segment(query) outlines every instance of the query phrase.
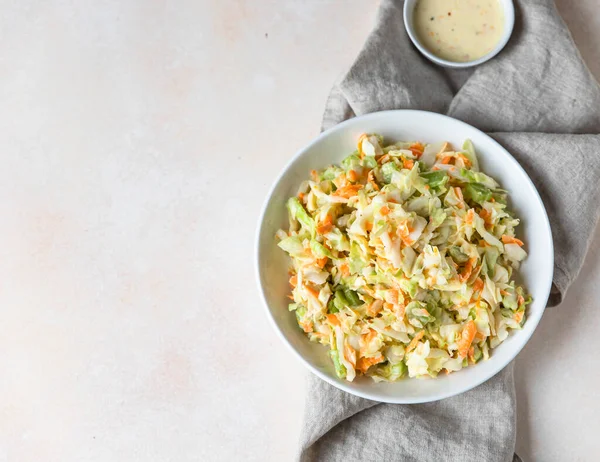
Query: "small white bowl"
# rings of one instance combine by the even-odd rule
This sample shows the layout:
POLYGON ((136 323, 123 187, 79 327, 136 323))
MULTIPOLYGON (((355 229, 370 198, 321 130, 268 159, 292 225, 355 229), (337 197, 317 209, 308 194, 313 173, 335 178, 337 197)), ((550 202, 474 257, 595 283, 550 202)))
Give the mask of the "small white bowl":
POLYGON ((467 391, 489 379, 506 366, 523 348, 533 333, 544 311, 552 283, 553 267, 553 245, 550 227, 544 206, 534 185, 518 162, 500 145, 486 134, 465 123, 437 113, 409 110, 398 110, 373 113, 348 120, 323 133, 295 155, 276 180, 269 194, 260 218, 256 246, 256 270, 258 283, 268 316, 279 336, 309 370, 327 382, 349 393, 373 400, 392 403, 420 403, 438 400, 467 391), (374 383, 370 377, 359 377, 351 383, 337 377, 325 346, 310 342, 298 325, 295 317, 288 309, 290 291, 288 281, 289 258, 276 244, 275 232, 289 225, 285 203, 289 197, 295 195, 301 182, 308 178, 311 169, 320 169, 340 161, 356 149, 357 140, 362 133, 379 133, 389 142, 404 140, 418 140, 426 142, 449 141, 455 146, 461 146, 465 139, 471 139, 476 149, 482 170, 498 180, 501 186, 509 192, 510 207, 522 221, 518 231, 525 243, 529 255, 520 268, 518 276, 533 297, 533 302, 528 308, 526 321, 522 330, 511 333, 507 339, 491 352, 490 359, 448 375, 441 375, 434 379, 408 379, 393 383, 374 383))
POLYGON ((404 4, 404 22, 406 30, 412 42, 423 55, 433 62, 441 66, 455 68, 465 68, 479 65, 487 61, 497 55, 505 46, 513 32, 515 17, 515 12, 513 0, 498 0, 503 8, 505 21, 503 35, 495 48, 487 54, 476 60, 465 62, 455 62, 443 59, 435 55, 420 43, 414 27, 414 8, 419 0, 406 0, 404 4))

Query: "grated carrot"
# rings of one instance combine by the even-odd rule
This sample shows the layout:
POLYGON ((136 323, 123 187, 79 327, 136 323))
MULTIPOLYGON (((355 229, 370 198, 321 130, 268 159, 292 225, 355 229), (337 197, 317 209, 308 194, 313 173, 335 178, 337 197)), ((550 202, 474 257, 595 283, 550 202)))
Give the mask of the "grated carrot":
POLYGON ((339 268, 343 276, 346 277, 350 275, 349 267, 347 263, 342 263, 339 268))
POLYGON ((473 257, 469 259, 462 272, 459 276, 459 281, 464 282, 469 279, 469 278, 472 273, 474 267, 477 260, 475 257, 473 257))
POLYGON ((492 223, 492 213, 485 209, 482 209, 479 213, 479 215, 484 221, 486 225, 491 225, 492 223))
POLYGON ((465 218, 465 223, 471 225, 469 224, 473 224, 475 212, 474 213, 474 209, 470 209, 467 213, 466 217, 465 218))
POLYGON ((408 149, 418 158, 423 154, 424 150, 424 146, 422 143, 418 142, 413 144, 408 149))
POLYGON ((406 349, 406 353, 408 353, 415 349, 417 346, 419 341, 423 338, 424 334, 423 330, 420 331, 420 332, 416 334, 409 344, 406 349))
POLYGON ((311 321, 307 320, 302 322, 301 321, 300 325, 305 333, 309 333, 313 331, 313 327, 311 321))
POLYGON ((513 318, 517 323, 521 323, 522 320, 524 315, 524 311, 519 311, 515 313, 513 318))
POLYGON ((305 286, 305 288, 313 297, 318 298, 319 294, 319 291, 309 286, 305 286))
POLYGON ((460 153, 458 153, 458 156, 463 162, 467 168, 471 167, 472 163, 471 162, 464 154, 460 153))
POLYGON ((328 314, 326 317, 331 324, 335 326, 339 326, 341 325, 338 317, 334 314, 328 314))
POLYGON ((333 229, 333 219, 331 215, 327 214, 323 221, 317 224, 316 231, 317 233, 321 235, 325 234, 329 232, 333 229))
POLYGON ((334 192, 333 191, 332 196, 336 196, 340 197, 349 198, 355 196, 358 192, 363 186, 363 185, 358 184, 360 185, 349 185, 342 187, 338 189, 334 192))
POLYGON ((369 358, 363 357, 359 358, 356 364, 356 369, 360 371, 361 373, 365 374, 370 367, 381 362, 385 361, 385 357, 379 353, 379 356, 369 358))
POLYGON ((504 244, 516 244, 520 246, 523 246, 524 244, 521 240, 517 239, 517 238, 506 235, 502 235, 502 237, 501 239, 504 244))
POLYGON ((359 340, 359 344, 360 346, 358 356, 361 357, 365 356, 367 350, 370 343, 377 335, 377 331, 371 328, 369 328, 366 333, 362 334, 359 340))
POLYGON ((463 329, 460 340, 457 342, 458 346, 458 351, 459 357, 463 358, 467 356, 470 346, 474 339, 477 332, 477 329, 474 321, 470 320, 463 329))

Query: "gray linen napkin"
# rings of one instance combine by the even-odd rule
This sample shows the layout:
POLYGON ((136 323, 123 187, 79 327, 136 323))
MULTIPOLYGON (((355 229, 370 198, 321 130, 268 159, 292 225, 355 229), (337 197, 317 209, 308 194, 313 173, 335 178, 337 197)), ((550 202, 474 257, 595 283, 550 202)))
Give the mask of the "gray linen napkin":
MULTIPOLYGON (((412 45, 403 27, 402 1, 382 0, 375 27, 354 64, 334 87, 327 102, 323 123, 323 130, 353 116, 386 109, 423 109, 447 114, 488 132, 512 153, 531 177, 542 197, 550 218, 555 246, 554 283, 549 305, 558 305, 580 269, 599 215, 600 186, 600 88, 582 61, 568 30, 551 0, 516 1, 517 17, 514 34, 504 51, 494 59, 474 70, 451 70, 439 68, 423 58, 412 45)), ((299 457, 300 461, 513 461, 516 432, 516 406, 512 363, 489 381, 464 394, 437 402, 417 405, 391 405, 358 398, 337 389, 314 376, 310 375, 299 457)))

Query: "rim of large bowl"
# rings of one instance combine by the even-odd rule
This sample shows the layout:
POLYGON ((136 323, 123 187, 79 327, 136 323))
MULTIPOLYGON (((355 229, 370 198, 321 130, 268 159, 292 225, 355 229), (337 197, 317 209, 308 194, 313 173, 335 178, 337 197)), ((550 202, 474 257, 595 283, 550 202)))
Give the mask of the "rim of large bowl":
POLYGON ((317 368, 297 351, 290 343, 277 324, 272 314, 264 292, 260 271, 260 239, 265 215, 273 194, 283 177, 293 164, 313 146, 318 143, 324 138, 350 125, 361 121, 398 113, 419 114, 428 114, 428 116, 452 120, 452 122, 475 130, 490 141, 498 151, 503 152, 514 167, 524 175, 534 193, 534 200, 543 212, 544 222, 544 230, 548 235, 549 239, 548 260, 554 264, 554 251, 552 234, 547 212, 538 191, 528 174, 513 156, 501 145, 487 134, 467 123, 442 114, 419 110, 404 110, 400 109, 375 112, 349 119, 321 133, 292 157, 281 171, 271 186, 261 209, 255 239, 254 259, 255 275, 261 299, 268 318, 272 326, 281 340, 306 367, 314 374, 333 386, 346 392, 366 399, 395 404, 416 404, 436 401, 458 395, 468 391, 480 385, 495 376, 517 357, 528 342, 535 331, 545 311, 552 284, 552 275, 546 283, 543 299, 543 304, 538 316, 534 318, 528 318, 528 322, 533 322, 533 327, 530 332, 519 331, 518 334, 526 335, 521 345, 517 346, 515 352, 505 361, 499 361, 492 371, 460 390, 456 391, 442 392, 430 397, 391 397, 372 392, 364 392, 337 381, 317 368))

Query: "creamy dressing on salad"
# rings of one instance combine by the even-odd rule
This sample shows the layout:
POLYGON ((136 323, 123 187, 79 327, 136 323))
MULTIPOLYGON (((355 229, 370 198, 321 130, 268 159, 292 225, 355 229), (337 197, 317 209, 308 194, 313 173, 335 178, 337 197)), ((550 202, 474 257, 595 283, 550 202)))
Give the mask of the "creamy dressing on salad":
POLYGON ((431 52, 443 59, 455 62, 466 62, 478 59, 492 51, 500 40, 503 32, 504 22, 503 10, 499 0, 419 0, 415 6, 414 15, 414 23, 416 32, 420 42, 431 52))

